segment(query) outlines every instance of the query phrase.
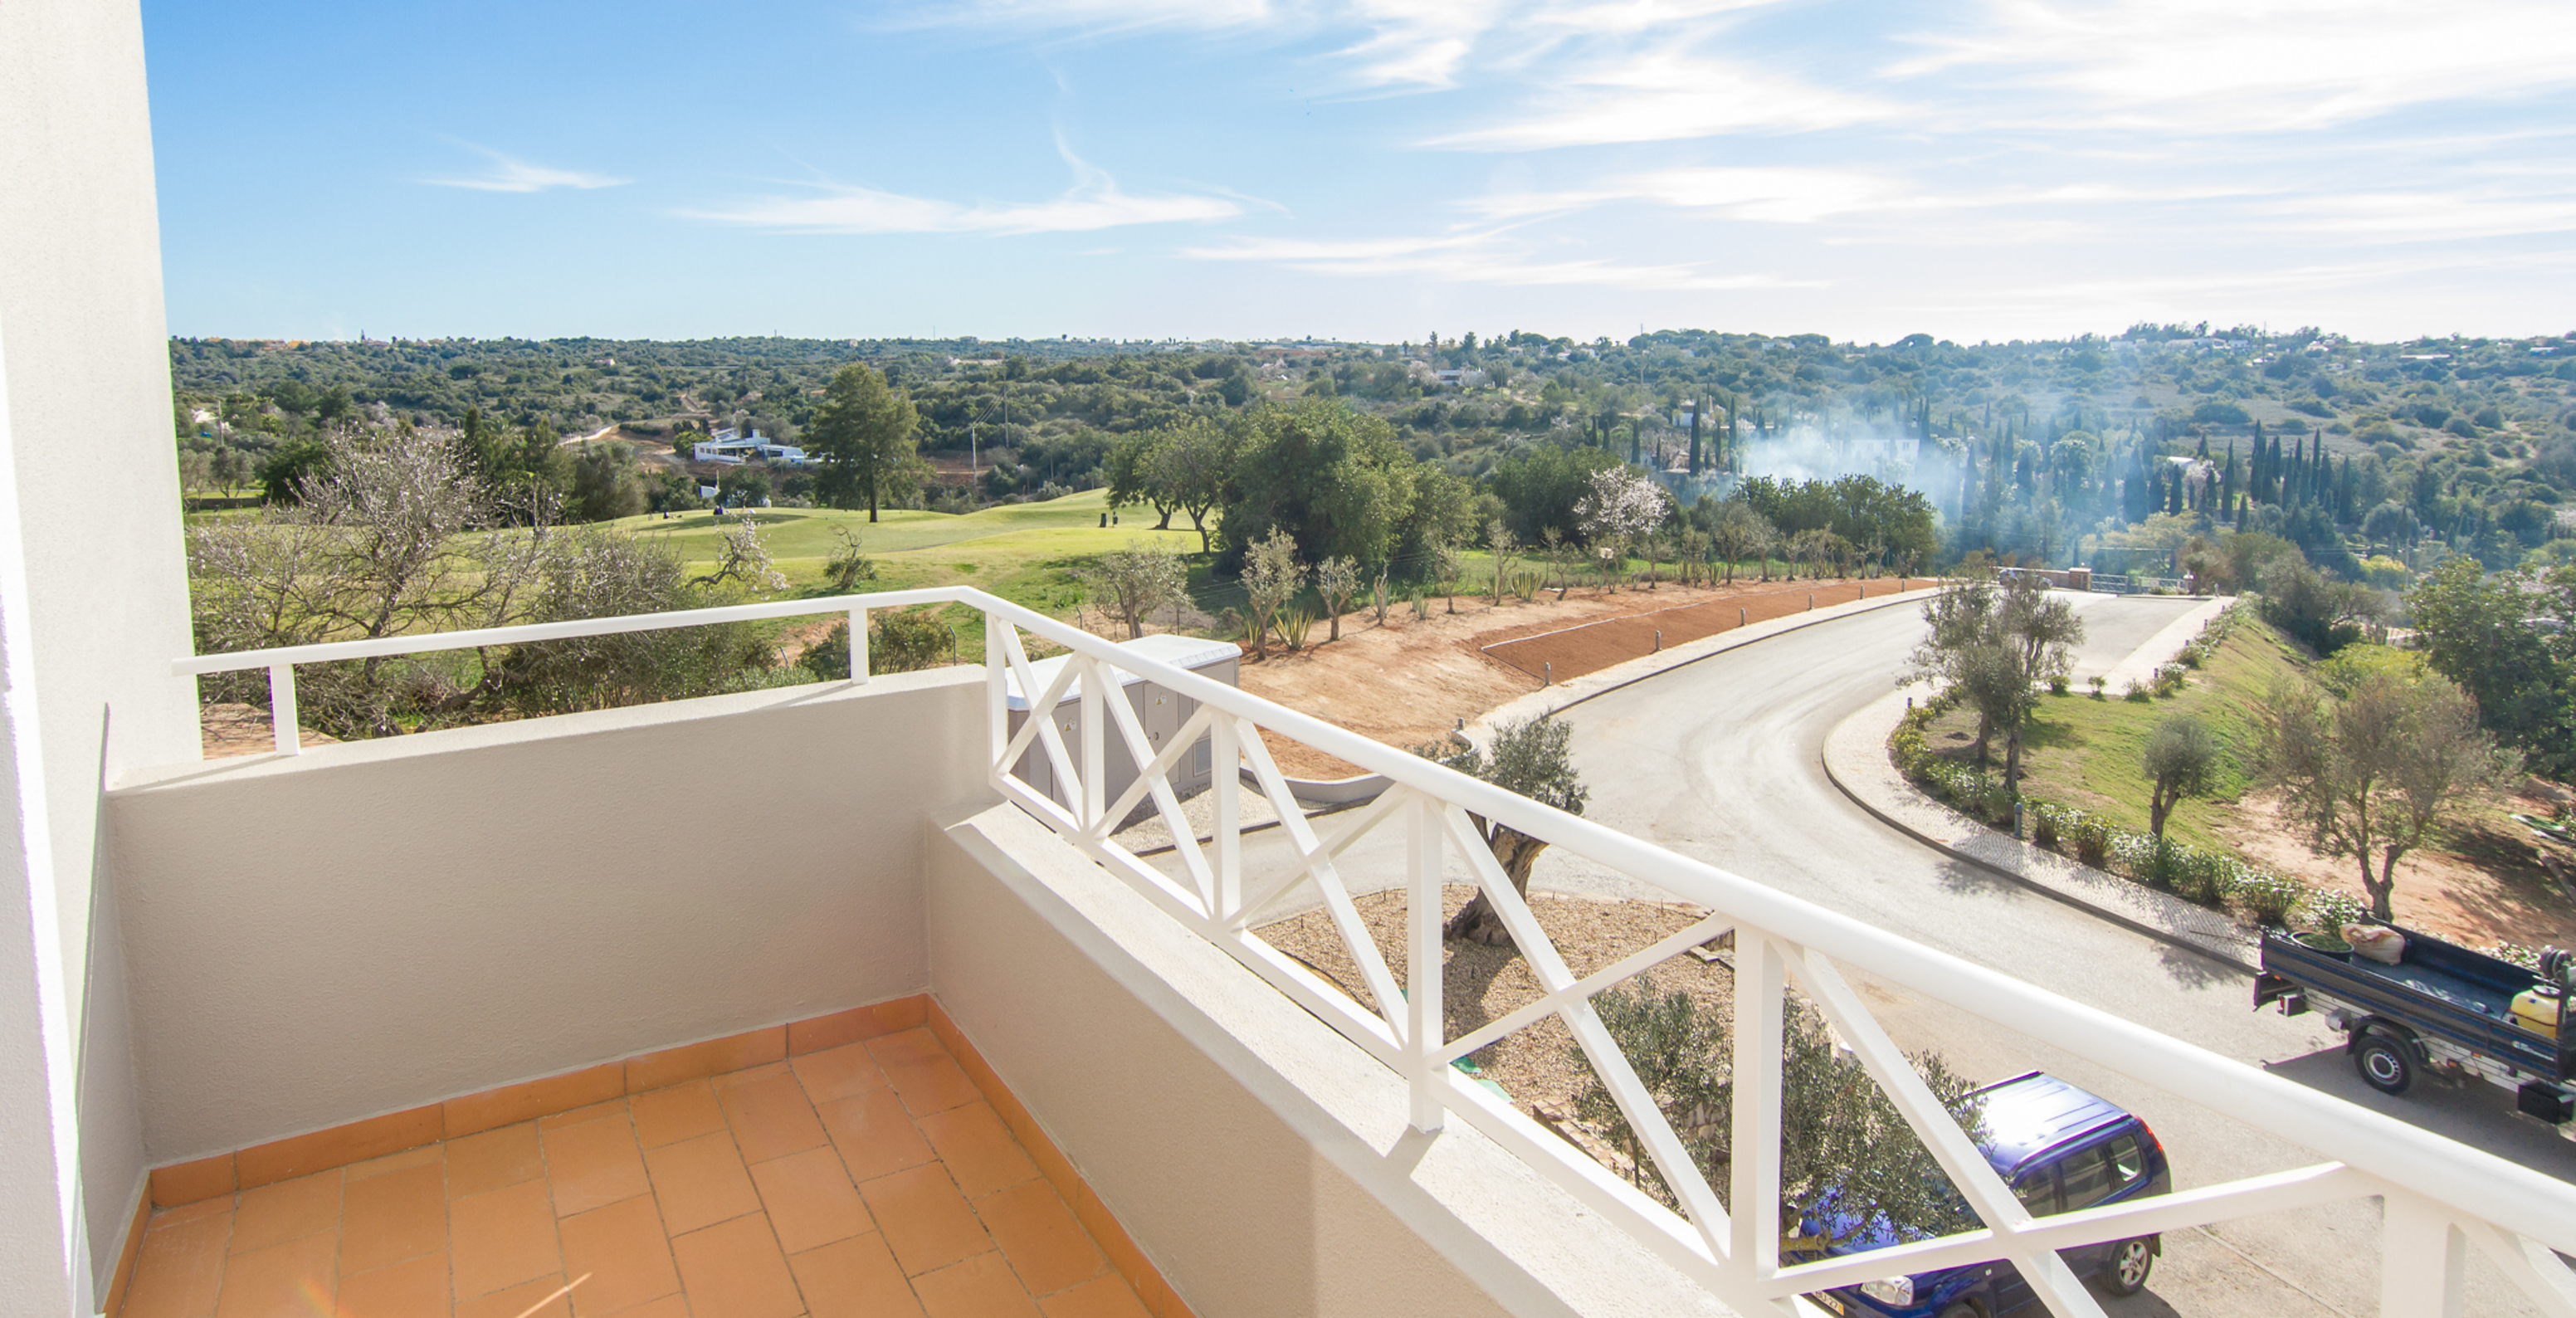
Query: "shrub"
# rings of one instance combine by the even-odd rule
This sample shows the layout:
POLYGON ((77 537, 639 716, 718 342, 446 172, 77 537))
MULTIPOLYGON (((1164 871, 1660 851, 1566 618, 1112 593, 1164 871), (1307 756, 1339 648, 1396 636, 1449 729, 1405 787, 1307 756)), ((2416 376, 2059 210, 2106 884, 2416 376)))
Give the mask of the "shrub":
POLYGON ((2151 693, 2148 687, 2137 679, 2133 678, 2128 680, 2124 687, 2124 700, 2137 703, 2148 703, 2151 699, 2151 693))
POLYGON ((2327 932, 2338 932, 2347 925, 2367 921, 2371 911, 2366 903, 2340 891, 2324 889, 2311 889, 2301 904, 2301 912, 2310 928, 2327 932))
POLYGON ((2048 689, 2052 695, 2061 696, 2068 694, 2069 688, 2069 680, 2065 674, 2052 674, 2048 680, 2048 689))
POLYGON ((2188 670, 2181 663, 2169 663, 2159 667, 2155 672, 2153 686, 2154 694, 2167 697, 2178 695, 2186 683, 2188 670))
POLYGON ((2249 871, 2238 876, 2233 886, 2235 901, 2257 922, 2266 926, 2285 925, 2289 914, 2309 895, 2306 886, 2296 881, 2261 872, 2249 871))
POLYGON ((2084 863, 2098 868, 2108 865, 2112 852, 2114 830, 2105 821, 2086 815, 2072 830, 2077 856, 2084 863))
POLYGON ((2091 698, 2097 701, 2104 700, 2107 681, 2105 676, 2097 674, 2088 679, 2091 690, 2091 698))
POLYGON ((2060 845, 2059 825, 2061 812, 2059 808, 2044 804, 2029 807, 2026 812, 2030 820, 2032 839, 2037 845, 2054 850, 2060 845))

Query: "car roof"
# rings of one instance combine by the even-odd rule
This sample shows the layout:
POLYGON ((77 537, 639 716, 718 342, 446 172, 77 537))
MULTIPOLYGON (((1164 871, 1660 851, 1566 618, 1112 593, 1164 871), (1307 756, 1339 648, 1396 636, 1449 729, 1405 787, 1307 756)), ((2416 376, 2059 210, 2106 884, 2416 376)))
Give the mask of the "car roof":
POLYGON ((2130 1119, 2126 1110, 2061 1079, 2037 1071, 1976 1090, 1986 1131, 1981 1146, 1993 1167, 2008 1180, 2035 1158, 2073 1140, 2130 1119))

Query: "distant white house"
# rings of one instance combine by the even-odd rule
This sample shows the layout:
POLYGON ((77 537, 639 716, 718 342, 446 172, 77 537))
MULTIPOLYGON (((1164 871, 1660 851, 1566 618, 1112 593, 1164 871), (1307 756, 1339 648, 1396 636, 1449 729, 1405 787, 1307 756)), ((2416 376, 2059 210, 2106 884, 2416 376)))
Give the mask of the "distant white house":
POLYGON ((729 427, 718 431, 693 446, 693 458, 698 461, 739 465, 755 459, 778 465, 793 466, 810 465, 805 451, 799 447, 779 443, 764 436, 755 428, 747 436, 737 429, 729 427))

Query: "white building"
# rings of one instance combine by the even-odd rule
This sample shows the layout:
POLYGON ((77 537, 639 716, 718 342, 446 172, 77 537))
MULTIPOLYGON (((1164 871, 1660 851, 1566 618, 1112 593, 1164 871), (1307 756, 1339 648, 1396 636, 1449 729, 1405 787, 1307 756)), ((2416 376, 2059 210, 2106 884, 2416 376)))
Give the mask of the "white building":
POLYGON ((764 436, 755 428, 746 434, 735 428, 728 427, 717 431, 693 446, 693 458, 698 461, 738 465, 755 460, 786 466, 807 466, 809 461, 803 448, 777 442, 764 436))

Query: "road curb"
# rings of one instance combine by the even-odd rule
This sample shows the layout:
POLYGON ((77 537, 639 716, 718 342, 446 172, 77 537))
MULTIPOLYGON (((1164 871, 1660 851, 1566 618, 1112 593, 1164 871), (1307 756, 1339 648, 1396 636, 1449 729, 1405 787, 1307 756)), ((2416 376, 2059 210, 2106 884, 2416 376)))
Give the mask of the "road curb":
POLYGON ((1938 595, 1938 584, 1873 599, 1866 598, 1745 626, 1631 660, 1552 686, 1541 687, 1485 712, 1462 729, 1468 739, 1481 746, 1496 723, 1510 719, 1552 715, 1620 689, 1760 641, 1867 612, 1920 601, 1938 595))
POLYGON ((1862 743, 1883 760, 1887 738, 1903 715, 1901 691, 1846 718, 1828 734, 1820 759, 1827 777, 1848 799, 1885 825, 1941 853, 2114 924, 2249 975, 2259 973, 2253 937, 2237 932, 2234 922, 2180 898, 2060 856, 1989 828, 1896 778, 1892 764, 1884 774, 1909 801, 1881 801, 1855 786, 1851 779, 1865 776, 1850 761, 1862 743), (1901 814, 1907 807, 1937 812, 2011 850, 2012 865, 1966 850, 1907 821, 1901 814), (2043 856, 2048 866, 2064 867, 2090 879, 2090 886, 2110 888, 2183 929, 2166 926, 2093 898, 2076 886, 2054 883, 2029 871, 2043 856), (2224 929, 2206 927, 2225 920, 2224 929))

